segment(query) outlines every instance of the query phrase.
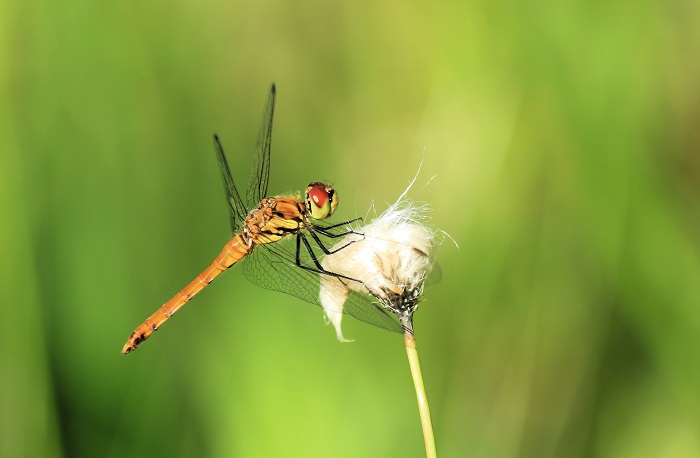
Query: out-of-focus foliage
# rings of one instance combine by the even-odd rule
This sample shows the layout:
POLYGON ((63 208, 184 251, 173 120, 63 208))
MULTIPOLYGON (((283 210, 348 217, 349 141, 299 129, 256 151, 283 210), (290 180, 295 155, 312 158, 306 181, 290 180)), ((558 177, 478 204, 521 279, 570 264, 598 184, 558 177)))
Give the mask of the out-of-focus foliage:
POLYGON ((401 337, 346 320, 345 333, 357 342, 340 345, 318 309, 288 296, 255 288, 234 268, 194 300, 133 355, 118 354, 131 330, 212 260, 229 236, 226 207, 211 143, 212 132, 220 133, 238 180, 245 184, 269 82, 279 84, 270 191, 275 194, 303 189, 310 180, 331 180, 342 198, 336 221, 366 214, 373 200, 379 212, 398 197, 424 160, 420 184, 437 178, 412 196, 433 206, 433 223, 450 234, 460 246, 444 243, 439 256, 443 280, 429 291, 414 320, 440 455, 455 457, 700 456, 700 205, 700 3, 678 1, 454 2, 64 2, 8 0, 0 10, 0 456, 266 456, 403 457, 423 454, 421 429, 401 337))

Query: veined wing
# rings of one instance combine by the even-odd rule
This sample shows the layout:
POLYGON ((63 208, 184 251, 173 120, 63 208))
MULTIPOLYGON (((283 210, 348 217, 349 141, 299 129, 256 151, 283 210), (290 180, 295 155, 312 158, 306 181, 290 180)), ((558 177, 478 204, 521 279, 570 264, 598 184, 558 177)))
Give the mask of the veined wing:
POLYGON ((242 200, 233 180, 227 160, 218 136, 214 133, 214 144, 220 171, 225 190, 230 217, 230 222, 233 234, 240 229, 246 217, 248 209, 242 200))
MULTIPOLYGON (((247 256, 242 262, 244 275, 252 282, 261 287, 293 295, 303 300, 320 306, 320 275, 327 275, 317 272, 318 267, 303 243, 297 251, 296 245, 297 237, 292 234, 284 239, 270 243, 261 243, 252 254, 247 256), (313 270, 302 269, 295 263, 298 250, 300 265, 313 270)), ((216 136, 214 140, 217 157, 226 193, 233 232, 239 230, 249 210, 254 207, 267 196, 270 165, 271 140, 277 87, 273 84, 270 89, 257 144, 255 162, 246 191, 246 202, 243 201, 235 185, 221 144, 216 136)), ((376 304, 366 295, 351 292, 344 306, 344 312, 364 322, 381 328, 400 333, 402 329, 396 318, 376 304)), ((304 235, 314 251, 314 255, 320 264, 322 253, 311 236, 304 235)), ((333 245, 323 235, 317 234, 329 246, 333 245)), ((280 221, 280 226, 284 226, 284 221, 280 221)))
POLYGON ((263 115, 263 120, 256 147, 256 152, 255 163, 251 173, 246 191, 247 204, 251 206, 256 206, 263 198, 267 197, 268 186, 270 167, 270 158, 272 131, 276 94, 276 87, 274 83, 270 86, 270 90, 263 115))
POLYGON ((234 182, 221 142, 215 133, 214 138, 214 143, 217 160, 225 190, 227 204, 229 211, 231 229, 234 234, 241 228, 249 210, 256 207, 266 195, 269 176, 271 137, 276 91, 274 83, 271 87, 263 117, 263 123, 259 136, 255 161, 246 192, 246 201, 243 200, 234 182))
MULTIPOLYGON (((247 256, 242 262, 244 276, 253 283, 263 288, 290 294, 307 302, 321 306, 319 297, 320 291, 320 275, 330 275, 312 271, 299 267, 296 263, 296 236, 290 236, 284 239, 271 243, 257 246, 253 253, 247 256)), ((344 313, 348 314, 359 320, 380 328, 399 333, 403 332, 402 328, 395 316, 379 306, 367 295, 351 292, 343 308, 344 313)), ((314 270, 319 270, 302 242, 299 248, 300 258, 300 263, 304 266, 314 270)), ((305 235, 314 250, 314 255, 320 263, 323 254, 310 236, 305 235)), ((326 246, 332 246, 332 242, 320 234, 317 234, 322 240, 326 246)))

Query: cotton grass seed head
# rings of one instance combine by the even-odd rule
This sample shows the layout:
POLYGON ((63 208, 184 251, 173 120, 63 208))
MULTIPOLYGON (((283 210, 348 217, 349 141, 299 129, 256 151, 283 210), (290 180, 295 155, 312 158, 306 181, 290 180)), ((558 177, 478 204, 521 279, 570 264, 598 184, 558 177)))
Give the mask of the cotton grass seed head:
POLYGON ((332 251, 348 245, 338 251, 325 257, 322 262, 324 269, 359 281, 349 281, 326 275, 321 275, 321 286, 320 299, 327 317, 334 326, 339 340, 345 341, 341 328, 343 305, 350 290, 368 294, 377 299, 378 305, 395 314, 407 333, 413 334, 412 318, 421 298, 425 282, 433 267, 438 231, 428 226, 427 207, 403 199, 405 191, 397 202, 369 223, 353 230, 365 236, 352 234, 341 240, 332 251))

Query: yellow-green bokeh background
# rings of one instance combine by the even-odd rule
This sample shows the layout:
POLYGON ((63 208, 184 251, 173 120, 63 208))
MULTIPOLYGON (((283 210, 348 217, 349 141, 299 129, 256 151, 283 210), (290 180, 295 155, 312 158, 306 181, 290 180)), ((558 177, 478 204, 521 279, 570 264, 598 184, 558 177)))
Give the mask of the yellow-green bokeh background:
POLYGON ((431 204, 434 225, 448 232, 460 246, 444 243, 439 254, 443 275, 416 316, 417 337, 440 455, 444 457, 700 457, 700 205, 700 5, 690 1, 551 2, 483 1, 424 2, 62 2, 9 0, 0 4, 0 455, 4 457, 97 456, 336 457, 419 457, 424 453, 419 419, 401 337, 347 320, 345 333, 357 342, 338 344, 317 308, 287 296, 256 288, 234 268, 189 304, 139 351, 124 358, 118 352, 132 329, 213 260, 229 234, 226 209, 211 143, 212 132, 220 133, 239 180, 246 180, 268 84, 277 81, 278 93, 270 192, 299 190, 312 180, 331 180, 341 194, 340 219, 364 215, 373 200, 380 211, 398 197, 424 160, 414 197, 431 204))

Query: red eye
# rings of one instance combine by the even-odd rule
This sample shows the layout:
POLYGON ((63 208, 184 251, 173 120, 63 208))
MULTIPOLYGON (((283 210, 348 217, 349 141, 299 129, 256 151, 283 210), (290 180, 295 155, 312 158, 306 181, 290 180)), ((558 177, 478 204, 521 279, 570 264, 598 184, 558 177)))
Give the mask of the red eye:
POLYGON ((309 197, 312 201, 317 207, 323 207, 326 203, 328 199, 328 195, 324 187, 314 186, 309 191, 309 197))

